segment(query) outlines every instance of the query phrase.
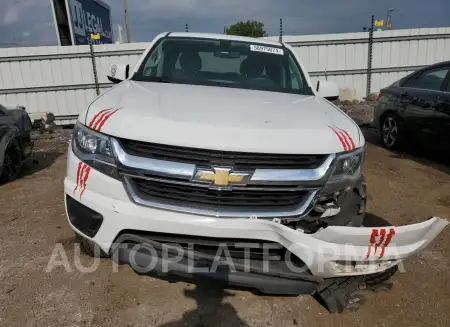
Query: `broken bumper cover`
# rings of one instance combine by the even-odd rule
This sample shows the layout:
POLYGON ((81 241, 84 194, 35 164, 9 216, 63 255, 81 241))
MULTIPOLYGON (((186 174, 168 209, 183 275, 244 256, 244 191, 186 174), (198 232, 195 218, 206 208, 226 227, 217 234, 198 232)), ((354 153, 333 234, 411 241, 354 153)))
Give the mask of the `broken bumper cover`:
MULTIPOLYGON (((132 234, 122 234, 116 239, 111 252, 119 250, 121 261, 129 263, 134 268, 149 269, 158 272, 185 275, 199 275, 213 277, 224 280, 218 268, 224 265, 227 269, 227 281, 232 281, 233 277, 239 277, 247 280, 250 272, 256 274, 252 278, 256 280, 268 278, 274 281, 278 279, 288 279, 293 286, 300 281, 311 286, 320 282, 322 278, 372 274, 382 272, 396 265, 402 260, 425 247, 429 242, 433 240, 446 224, 445 220, 434 217, 422 223, 400 227, 376 228, 330 227, 312 235, 300 234, 305 237, 303 241, 283 246, 302 260, 302 266, 297 266, 284 258, 277 258, 284 265, 282 269, 272 267, 269 256, 266 263, 259 261, 255 266, 253 258, 246 263, 242 260, 236 259, 227 251, 207 256, 199 252, 180 247, 169 239, 167 244, 153 241, 147 238, 132 234), (395 243, 391 243, 395 234, 398 239, 395 243), (354 239, 350 244, 347 239, 354 239), (261 268, 267 264, 267 269, 261 268), (309 253, 307 258, 304 253, 309 253)), ((228 239, 221 244, 225 247, 230 246, 228 239)), ((237 239, 235 244, 245 248, 237 239)), ((301 289, 308 286, 297 284, 301 289)), ((182 238, 177 238, 183 242, 187 241, 182 238)))
MULTIPOLYGON (((324 279, 319 276, 321 272, 326 271, 334 277, 343 277, 381 272, 393 267, 402 259, 426 246, 439 232, 446 225, 446 221, 436 218, 432 218, 422 223, 400 227, 376 228, 372 229, 360 228, 360 233, 354 233, 358 228, 347 227, 330 227, 316 234, 321 240, 316 239, 319 247, 313 255, 314 249, 309 247, 312 255, 319 256, 301 268, 281 262, 284 266, 280 269, 280 264, 275 268, 264 270, 264 263, 259 262, 255 265, 252 259, 247 262, 233 258, 227 258, 223 251, 220 255, 205 255, 204 253, 175 246, 170 239, 170 245, 153 241, 147 237, 126 233, 118 237, 112 249, 115 262, 128 264, 139 273, 151 273, 182 276, 191 280, 201 277, 208 278, 221 282, 223 286, 235 286, 255 288, 265 294, 311 294, 325 284, 324 279), (346 241, 347 237, 361 239, 362 245, 350 244, 346 241), (396 234, 399 239, 395 245, 387 244, 388 238, 392 240, 396 234), (372 244, 364 244, 369 230, 372 244), (318 275, 312 275, 309 269, 318 269, 318 275), (358 250, 363 250, 364 258, 357 254, 358 250), (322 268, 313 265, 317 263, 323 263, 322 268)), ((301 248, 307 249, 309 245, 301 248)), ((362 282, 362 278, 356 281, 362 282)))
POLYGON ((401 261, 423 249, 432 241, 433 241, 448 223, 446 220, 436 217, 432 217, 427 220, 420 223, 402 226, 370 227, 362 227, 358 228, 334 226, 326 228, 313 235, 319 246, 329 246, 328 250, 322 249, 320 252, 319 266, 313 269, 331 271, 335 276, 342 275, 348 276, 352 275, 369 274, 383 271, 396 265, 401 261))
POLYGON ((308 273, 316 277, 327 278, 354 275, 363 275, 385 271, 402 260, 422 249, 437 236, 447 224, 445 220, 434 217, 418 224, 395 227, 389 226, 382 228, 331 226, 312 234, 307 234, 270 220, 237 218, 217 218, 169 211, 138 205, 131 201, 121 181, 109 177, 93 169, 86 168, 82 174, 83 178, 81 186, 77 173, 80 162, 73 154, 69 154, 68 161, 67 176, 64 182, 65 194, 94 212, 90 214, 99 217, 99 223, 89 236, 81 230, 69 218, 69 223, 76 232, 98 244, 104 251, 109 252, 122 234, 128 231, 135 233, 146 232, 177 235, 181 237, 190 236, 201 238, 209 238, 219 241, 226 239, 236 241, 277 243, 289 251, 301 260, 308 268, 308 273))
POLYGON ((128 264, 137 272, 143 274, 154 274, 168 276, 173 275, 180 276, 189 280, 195 280, 199 278, 208 278, 220 283, 222 287, 235 286, 257 289, 263 293, 270 294, 296 295, 301 294, 312 294, 325 281, 320 277, 314 276, 307 272, 294 274, 276 268, 264 273, 263 268, 253 264, 245 265, 243 260, 235 259, 226 263, 218 257, 210 256, 193 250, 187 251, 172 245, 167 245, 156 242, 149 242, 146 238, 131 234, 122 234, 113 248, 113 260, 120 264, 128 264))

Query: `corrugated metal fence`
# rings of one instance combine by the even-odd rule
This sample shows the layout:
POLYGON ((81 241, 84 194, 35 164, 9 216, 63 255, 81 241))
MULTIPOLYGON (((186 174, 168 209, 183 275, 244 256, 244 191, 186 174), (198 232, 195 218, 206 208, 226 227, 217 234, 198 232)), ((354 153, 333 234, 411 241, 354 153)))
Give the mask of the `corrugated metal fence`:
MULTIPOLYGON (((52 46, 50 47, 37 47, 0 49, 0 103, 11 106, 19 104, 25 106, 29 113, 38 113, 53 112, 60 124, 71 123, 76 119, 79 113, 96 97, 91 58, 88 46, 78 46, 62 47, 52 46)), ((101 92, 111 86, 106 76, 110 69, 110 65, 114 63, 129 63, 134 65, 149 43, 132 43, 134 44, 108 45, 99 45, 95 47, 97 67, 101 92)))
MULTIPOLYGON (((290 43, 295 49, 315 82, 326 77, 330 80, 335 81, 341 89, 341 94, 351 98, 362 99, 366 93, 368 50, 368 33, 363 31, 358 33, 297 36, 284 36, 282 41, 290 43)), ((374 33, 371 92, 377 92, 382 88, 389 85, 410 73, 424 66, 450 59, 450 28, 425 28, 418 29, 382 31, 374 33)), ((278 37, 269 37, 269 39, 278 39, 278 37)))
MULTIPOLYGON (((51 112, 55 114, 61 123, 70 123, 95 97, 95 87, 88 45, 72 47, 45 47, 0 49, 0 103, 12 106, 19 104, 25 106, 30 113, 51 112)), ((295 36, 284 36, 283 41, 290 43, 296 50, 315 82, 319 79, 326 78, 334 81, 340 86, 342 97, 360 99, 365 96, 367 76, 368 32, 356 33, 295 36)), ((417 69, 429 64, 450 59, 450 28, 429 28, 423 29, 398 30, 375 32, 374 37, 371 92, 375 92, 417 69)), ((149 43, 134 43, 117 45, 99 45, 95 47, 101 91, 111 86, 106 77, 109 67, 113 63, 129 63, 132 67, 149 43)), ((268 39, 278 39, 278 37, 268 37, 268 39)))

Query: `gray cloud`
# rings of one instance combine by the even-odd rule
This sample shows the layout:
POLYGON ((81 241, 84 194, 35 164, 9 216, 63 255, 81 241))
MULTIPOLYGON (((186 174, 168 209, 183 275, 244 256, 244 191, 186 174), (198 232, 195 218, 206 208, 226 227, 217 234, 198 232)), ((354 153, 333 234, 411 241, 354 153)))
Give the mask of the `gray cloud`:
POLYGON ((56 43, 56 37, 50 5, 50 1, 42 0, 0 0, 0 15, 0 27, 2 32, 0 35, 0 47, 11 46, 23 46, 28 45, 32 46, 54 44, 56 43))
MULTIPOLYGON (((283 16, 283 26, 284 34, 303 34, 336 33, 362 31, 362 27, 369 24, 372 13, 378 18, 385 19, 388 7, 395 7, 394 20, 394 28, 432 27, 445 26, 449 25, 448 14, 450 10, 450 0, 431 0, 427 1, 417 0, 318 0, 230 0, 226 1, 212 0, 186 0, 172 1, 150 0, 146 1, 136 0, 129 0, 129 8, 133 39, 141 41, 147 40, 159 32, 170 30, 184 30, 185 23, 189 24, 190 31, 222 33, 224 26, 239 20, 255 19, 264 22, 268 35, 279 35, 279 18, 283 16)), ((115 21, 123 24, 123 14, 121 6, 122 0, 114 0, 112 4, 115 21)))
MULTIPOLYGON (((223 31, 223 27, 239 20, 255 19, 264 22, 268 35, 277 35, 279 28, 279 18, 283 16, 284 34, 305 34, 350 32, 361 31, 363 25, 367 25, 373 13, 378 18, 385 18, 388 7, 395 7, 394 20, 394 28, 433 27, 449 25, 448 15, 450 8, 450 0, 380 0, 376 1, 368 0, 277 0, 163 0, 128 0, 133 41, 147 41, 161 31, 183 30, 187 22, 191 31, 219 33, 223 31)), ((56 44, 56 37, 50 5, 50 0, 0 0, 0 26, 2 30, 0 37, 0 46, 17 45, 39 45, 56 44), (26 38, 27 32, 32 34, 26 38)), ((124 25, 123 0, 108 0, 112 9, 113 23, 124 25)))

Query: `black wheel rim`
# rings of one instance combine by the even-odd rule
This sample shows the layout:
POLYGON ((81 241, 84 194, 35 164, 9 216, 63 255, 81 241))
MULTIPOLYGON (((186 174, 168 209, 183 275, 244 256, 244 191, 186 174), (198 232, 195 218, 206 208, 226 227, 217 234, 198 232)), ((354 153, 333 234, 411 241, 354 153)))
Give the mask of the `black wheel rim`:
POLYGON ((383 139, 384 142, 386 146, 390 147, 394 146, 397 140, 398 136, 398 127, 396 121, 393 117, 388 117, 383 123, 382 131, 383 139))

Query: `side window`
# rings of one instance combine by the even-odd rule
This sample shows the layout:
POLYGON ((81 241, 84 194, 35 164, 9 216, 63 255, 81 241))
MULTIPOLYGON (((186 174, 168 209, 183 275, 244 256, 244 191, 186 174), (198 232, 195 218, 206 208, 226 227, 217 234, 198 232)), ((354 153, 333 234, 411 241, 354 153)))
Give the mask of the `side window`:
POLYGON ((449 71, 449 67, 440 67, 423 72, 414 82, 412 87, 417 88, 431 90, 440 91, 443 85, 443 83, 449 71))
POLYGON ((155 76, 158 71, 162 69, 162 48, 161 43, 152 53, 146 62, 144 68, 143 75, 146 76, 155 76))
POLYGON ((291 86, 292 89, 299 90, 303 89, 305 85, 304 83, 305 83, 303 79, 297 64, 295 62, 291 55, 290 57, 289 55, 289 61, 288 59, 289 67, 289 76, 291 80, 290 82, 291 86))
POLYGON ((444 84, 443 91, 446 92, 450 92, 450 69, 449 67, 449 72, 446 78, 446 80, 444 80, 444 84))
POLYGON ((294 89, 300 89, 299 82, 298 84, 298 79, 294 72, 292 71, 292 67, 290 67, 289 71, 291 79, 291 88, 294 89))
POLYGON ((413 87, 417 77, 417 74, 413 74, 408 77, 405 77, 403 81, 401 83, 401 87, 413 87))

